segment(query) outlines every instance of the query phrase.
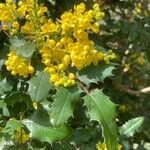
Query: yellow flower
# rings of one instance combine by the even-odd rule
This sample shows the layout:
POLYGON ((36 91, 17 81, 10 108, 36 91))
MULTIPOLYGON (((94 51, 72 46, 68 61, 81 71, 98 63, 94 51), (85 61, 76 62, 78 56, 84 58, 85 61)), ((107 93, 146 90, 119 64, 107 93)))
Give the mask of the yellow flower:
POLYGON ((18 30, 19 28, 19 24, 16 20, 14 23, 13 21, 12 27, 18 30))
MULTIPOLYGON (((105 143, 98 142, 96 145, 96 149, 99 150, 108 150, 105 143)), ((122 149, 122 145, 118 144, 118 149, 116 150, 121 150, 122 149)))
POLYGON ((85 67, 85 65, 86 59, 84 57, 80 56, 73 56, 72 61, 72 66, 78 67, 76 68, 79 70, 80 70, 85 67))
MULTIPOLYGON (((41 56, 42 62, 45 66, 45 70, 51 75, 49 81, 53 83, 56 87, 57 86, 61 85, 65 87, 72 86, 75 84, 75 73, 68 73, 71 68, 75 69, 80 70, 92 64, 97 65, 101 62, 110 63, 111 60, 115 58, 115 54, 111 53, 105 55, 95 49, 94 42, 90 40, 88 35, 91 31, 95 33, 99 33, 99 28, 100 26, 99 21, 103 18, 104 14, 101 10, 98 4, 94 4, 92 9, 86 10, 86 7, 84 3, 82 3, 75 5, 73 10, 67 11, 62 14, 60 18, 55 21, 47 17, 46 13, 48 9, 42 4, 38 4, 36 0, 31 0, 19 1, 17 7, 13 0, 6 0, 6 4, 0 4, 0 20, 6 24, 10 23, 11 30, 8 26, 6 28, 10 30, 10 35, 12 35, 20 31, 29 38, 35 41, 38 50, 41 56), (24 19, 25 21, 23 25, 18 23, 18 17, 24 19)), ((19 56, 12 50, 8 56, 8 60, 5 62, 7 70, 11 72, 12 75, 18 75, 22 76, 26 78, 30 74, 34 73, 34 68, 30 64, 30 62, 19 56)))
POLYGON ((100 26, 98 22, 95 22, 92 26, 91 28, 93 32, 98 33, 99 31, 99 26, 100 26))
POLYGON ((41 28, 42 33, 45 34, 51 34, 49 33, 57 32, 58 28, 58 25, 52 22, 52 20, 50 20, 44 24, 41 28))
POLYGON ((27 142, 30 138, 29 134, 27 134, 25 130, 22 128, 20 127, 16 129, 15 137, 15 141, 19 143, 23 143, 27 142))
POLYGON ((17 75, 17 74, 24 77, 25 78, 27 78, 30 73, 31 75, 34 71, 34 69, 30 64, 30 62, 19 56, 18 57, 14 51, 12 51, 8 54, 8 58, 5 63, 6 67, 6 68, 9 72, 10 70, 12 75, 17 75))
POLYGON ((75 75, 73 73, 69 73, 69 78, 73 80, 75 79, 75 75))
POLYGON ((54 82, 59 81, 60 78, 59 75, 55 74, 52 74, 50 78, 51 81, 54 82))
POLYGON ((14 10, 15 12, 16 7, 15 3, 14 3, 11 1, 6 1, 6 4, 0 3, 0 15, 1 13, 0 17, 0 21, 5 22, 11 22, 14 18, 15 20, 14 10))
POLYGON ((80 3, 80 4, 74 7, 75 11, 77 11, 77 13, 83 13, 85 10, 85 4, 84 3, 80 3))
POLYGON ((38 108, 38 103, 37 102, 33 102, 33 106, 35 110, 36 109, 38 108))

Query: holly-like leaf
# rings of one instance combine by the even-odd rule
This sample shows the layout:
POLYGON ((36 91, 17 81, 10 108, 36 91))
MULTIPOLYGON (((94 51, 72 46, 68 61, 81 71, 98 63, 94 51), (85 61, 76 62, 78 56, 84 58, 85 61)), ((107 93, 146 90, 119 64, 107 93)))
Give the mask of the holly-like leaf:
POLYGON ((15 130, 20 127, 22 127, 22 123, 18 120, 14 119, 9 119, 11 120, 7 121, 6 125, 2 132, 5 134, 7 134, 11 136, 14 135, 15 130))
POLYGON ((46 72, 42 71, 37 71, 36 75, 28 81, 29 85, 28 92, 31 97, 32 101, 41 101, 45 99, 45 97, 46 99, 49 91, 52 87, 52 86, 49 82, 49 76, 46 72))
POLYGON ((50 117, 46 110, 41 106, 39 106, 38 109, 33 112, 28 119, 32 120, 34 123, 45 126, 51 126, 50 119, 50 117))
POLYGON ((0 81, 0 94, 2 94, 6 92, 11 90, 12 88, 12 87, 11 83, 8 82, 6 78, 4 78, 4 79, 0 81))
POLYGON ((136 132, 137 132, 142 125, 144 121, 144 117, 138 117, 133 119, 132 119, 127 122, 121 126, 119 131, 122 137, 123 136, 130 137, 134 135, 135 133, 136 132))
POLYGON ((112 70, 115 69, 114 65, 111 64, 109 65, 104 64, 102 65, 95 66, 91 65, 89 66, 84 69, 82 69, 82 70, 78 72, 77 78, 78 78, 87 85, 89 85, 91 83, 97 83, 98 81, 102 82, 105 78, 112 75, 112 70))
POLYGON ((6 107, 8 105, 3 101, 5 100, 0 100, 0 108, 6 107))
POLYGON ((110 101, 108 96, 107 96, 100 90, 97 89, 93 91, 88 95, 87 95, 82 98, 86 101, 84 103, 87 108, 88 108, 88 112, 90 116, 91 120, 94 120, 99 122, 102 126, 103 130, 103 134, 105 141, 107 145, 107 149, 110 150, 117 150, 117 129, 115 121, 115 114, 116 116, 115 109, 115 104, 110 101))
POLYGON ((14 106, 17 102, 25 102, 27 106, 28 109, 32 109, 33 107, 33 106, 30 96, 26 94, 19 91, 17 92, 11 93, 11 94, 5 97, 5 101, 7 104, 8 105, 14 106))
POLYGON ((18 37, 14 37, 13 39, 10 39, 11 47, 10 48, 11 50, 15 50, 18 55, 28 59, 29 58, 30 59, 31 58, 33 53, 35 50, 35 43, 26 41, 25 39, 18 39, 18 37))
POLYGON ((69 117, 73 116, 73 112, 74 106, 77 101, 78 100, 80 95, 80 91, 78 87, 76 86, 74 87, 69 88, 59 87, 57 88, 57 92, 55 96, 54 103, 52 104, 51 117, 53 118, 54 124, 54 125, 59 126, 63 124, 67 121, 69 117))
POLYGON ((0 109, 2 109, 2 113, 3 115, 8 117, 9 115, 10 117, 9 109, 8 111, 7 104, 3 101, 5 100, 0 100, 0 109))
POLYGON ((27 119, 24 119, 23 122, 23 124, 27 127, 30 132, 31 138, 34 138, 42 142, 47 142, 51 143, 57 141, 65 139, 70 133, 70 130, 65 126, 61 126, 57 128, 53 127, 49 127, 41 125, 40 125, 36 123, 31 120, 27 119))

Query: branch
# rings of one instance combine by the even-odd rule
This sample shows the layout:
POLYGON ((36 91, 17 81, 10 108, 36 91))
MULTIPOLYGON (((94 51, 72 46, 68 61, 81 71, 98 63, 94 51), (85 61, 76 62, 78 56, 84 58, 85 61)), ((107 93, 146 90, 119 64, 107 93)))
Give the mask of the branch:
POLYGON ((90 94, 87 88, 84 84, 83 82, 82 84, 82 81, 80 79, 76 78, 78 80, 83 91, 88 95, 90 94))
POLYGON ((133 90, 128 87, 128 86, 117 83, 114 83, 114 85, 116 88, 118 90, 122 92, 123 92, 127 93, 131 95, 140 96, 140 94, 147 93, 149 93, 150 91, 150 87, 148 87, 135 91, 137 90, 133 90))
POLYGON ((138 92, 142 93, 146 93, 150 92, 150 87, 147 87, 142 89, 138 92))

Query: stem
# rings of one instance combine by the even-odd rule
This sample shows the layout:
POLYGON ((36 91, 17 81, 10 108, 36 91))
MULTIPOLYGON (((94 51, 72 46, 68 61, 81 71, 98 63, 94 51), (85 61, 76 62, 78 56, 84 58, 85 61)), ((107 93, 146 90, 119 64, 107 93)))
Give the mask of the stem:
POLYGON ((78 80, 83 91, 88 95, 90 94, 88 88, 87 90, 87 86, 85 86, 81 80, 77 78, 76 79, 78 80))
POLYGON ((0 26, 0 31, 3 31, 10 39, 11 36, 6 32, 2 26, 0 26))

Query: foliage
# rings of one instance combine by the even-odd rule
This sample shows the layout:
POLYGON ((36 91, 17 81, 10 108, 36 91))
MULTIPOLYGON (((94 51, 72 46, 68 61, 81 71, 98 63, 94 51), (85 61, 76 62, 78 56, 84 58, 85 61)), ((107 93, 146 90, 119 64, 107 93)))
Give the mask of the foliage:
POLYGON ((111 102, 110 102, 108 97, 104 95, 102 91, 96 90, 95 90, 88 95, 84 97, 85 102, 85 106, 87 106, 89 115, 90 115, 91 120, 95 120, 99 122, 103 127, 103 136, 105 137, 105 141, 107 145, 107 148, 111 150, 112 149, 117 149, 117 134, 116 125, 113 120, 114 120, 115 116, 115 110, 114 112, 115 105, 111 102), (101 99, 101 101, 98 100, 101 99))
POLYGON ((130 120, 124 124, 122 126, 120 129, 120 134, 121 136, 125 136, 128 137, 133 136, 133 135, 139 128, 140 127, 141 127, 142 122, 143 124, 144 118, 142 117, 137 117, 139 118, 135 118, 130 120))
POLYGON ((36 149, 61 149, 72 150, 76 149, 87 150, 97 149, 99 150, 144 149, 148 150, 150 145, 149 112, 149 92, 143 93, 145 87, 149 87, 150 83, 149 79, 150 75, 149 66, 150 68, 149 41, 150 35, 149 31, 150 25, 150 7, 147 0, 118 0, 120 1, 82 0, 71 1, 63 0, 33 0, 17 1, 7 0, 0 3, 0 19, 1 23, 0 38, 0 136, 1 140, 0 145, 0 149, 23 149, 27 150, 36 149))

